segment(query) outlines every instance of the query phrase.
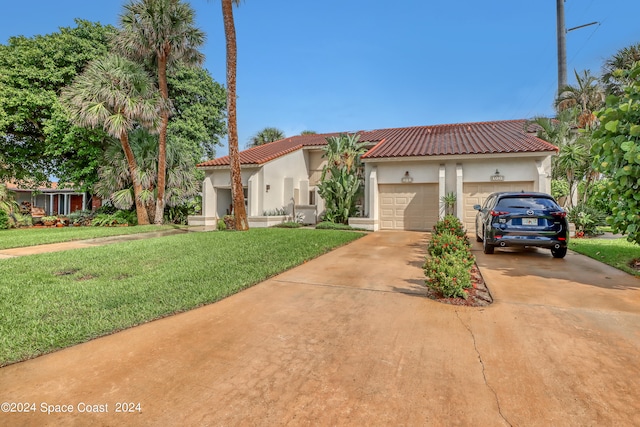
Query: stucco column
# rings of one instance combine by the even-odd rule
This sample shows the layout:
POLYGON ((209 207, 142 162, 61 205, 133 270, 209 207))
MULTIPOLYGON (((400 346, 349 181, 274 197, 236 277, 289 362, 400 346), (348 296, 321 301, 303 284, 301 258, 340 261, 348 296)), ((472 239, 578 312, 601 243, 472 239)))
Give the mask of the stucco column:
POLYGON ((444 203, 442 198, 446 195, 446 167, 444 164, 440 164, 439 169, 439 178, 438 182, 439 184, 438 199, 438 203, 439 207, 438 210, 440 219, 444 217, 445 209, 444 203))
POLYGON ((206 218, 217 218, 217 203, 215 191, 213 184, 212 177, 209 173, 203 181, 202 192, 202 215, 206 218))
POLYGON ((456 216, 464 223, 463 196, 464 198, 463 189, 463 169, 462 164, 457 164, 456 167, 456 216))
POLYGON ((299 181, 299 204, 302 205, 309 205, 309 180, 307 179, 303 179, 299 181))
POLYGON ((368 195, 368 199, 366 204, 369 209, 369 218, 374 219, 377 225, 380 213, 378 207, 378 168, 374 166, 369 172, 369 179, 368 186, 369 191, 367 191, 368 195))
POLYGON ((550 182, 551 180, 550 175, 547 171, 546 163, 549 162, 549 170, 550 168, 550 162, 549 157, 544 161, 536 160, 536 166, 538 174, 538 178, 534 185, 534 190, 550 194, 551 190, 551 186, 550 182))
POLYGON ((248 192, 248 208, 247 210, 248 216, 257 216, 261 215, 259 203, 259 180, 256 175, 252 175, 248 180, 247 186, 248 192))
POLYGON ((294 192, 293 177, 285 177, 283 184, 283 205, 288 207, 288 214, 292 214, 295 200, 294 198, 295 194, 294 192))

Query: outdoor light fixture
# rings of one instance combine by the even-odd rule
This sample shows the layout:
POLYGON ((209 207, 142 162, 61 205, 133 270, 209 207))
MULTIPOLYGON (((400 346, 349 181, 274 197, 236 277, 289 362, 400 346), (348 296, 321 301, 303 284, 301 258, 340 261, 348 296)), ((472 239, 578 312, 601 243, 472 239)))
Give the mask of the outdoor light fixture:
POLYGON ((500 174, 499 170, 496 168, 495 174, 491 175, 490 179, 492 180, 490 181, 504 181, 504 176, 500 174))
POLYGON ((413 182, 413 177, 410 176, 409 171, 406 171, 404 174, 404 175, 401 180, 402 183, 409 183, 413 182))
POLYGON ((266 191, 267 193, 270 189, 270 185, 268 184, 266 184, 266 191))

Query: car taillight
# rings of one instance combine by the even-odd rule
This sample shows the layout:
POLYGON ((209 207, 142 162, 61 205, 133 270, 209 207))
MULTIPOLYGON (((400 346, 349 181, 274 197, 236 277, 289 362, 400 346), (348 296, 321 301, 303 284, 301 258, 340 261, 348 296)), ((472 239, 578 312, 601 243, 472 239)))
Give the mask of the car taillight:
POLYGON ((495 217, 508 214, 510 212, 498 211, 492 211, 494 210, 490 211, 490 215, 494 217, 495 217))
POLYGON ((552 212, 551 215, 555 217, 561 218, 565 218, 567 214, 567 213, 563 211, 559 211, 557 212, 552 212))

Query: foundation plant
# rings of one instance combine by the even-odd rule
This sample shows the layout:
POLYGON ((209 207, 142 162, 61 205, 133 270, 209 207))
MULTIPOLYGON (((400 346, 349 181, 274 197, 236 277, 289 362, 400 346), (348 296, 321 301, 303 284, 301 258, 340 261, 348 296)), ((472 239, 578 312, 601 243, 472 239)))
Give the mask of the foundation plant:
POLYGON ((445 298, 457 297, 468 298, 468 289, 472 287, 471 270, 475 263, 475 258, 471 252, 471 246, 464 229, 459 219, 451 215, 447 215, 435 225, 428 247, 428 254, 423 268, 427 278, 425 282, 428 287, 435 291, 441 293, 445 298))

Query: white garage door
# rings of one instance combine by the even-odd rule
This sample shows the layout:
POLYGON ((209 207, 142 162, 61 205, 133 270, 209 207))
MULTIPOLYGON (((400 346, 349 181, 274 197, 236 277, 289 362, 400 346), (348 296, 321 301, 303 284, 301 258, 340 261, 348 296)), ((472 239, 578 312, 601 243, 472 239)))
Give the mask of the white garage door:
POLYGON ((438 218, 438 184, 401 184, 393 185, 379 185, 380 229, 422 230, 430 231, 438 218))
POLYGON ((477 211, 472 208, 477 204, 482 205, 489 194, 500 191, 533 191, 535 185, 530 181, 524 182, 511 182, 489 183, 463 183, 464 202, 463 206, 464 222, 467 232, 475 232, 475 220, 477 211))

